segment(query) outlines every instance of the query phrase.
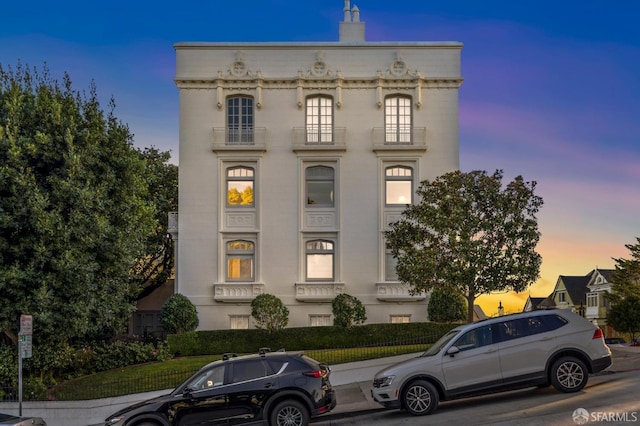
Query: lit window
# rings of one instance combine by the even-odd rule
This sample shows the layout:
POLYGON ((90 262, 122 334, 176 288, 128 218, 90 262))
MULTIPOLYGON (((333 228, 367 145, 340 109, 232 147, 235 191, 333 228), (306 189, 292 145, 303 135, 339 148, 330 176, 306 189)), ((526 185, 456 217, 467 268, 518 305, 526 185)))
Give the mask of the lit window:
POLYGON ((254 126, 253 98, 244 96, 235 96, 227 99, 227 142, 230 144, 253 144, 254 140, 254 134, 253 136, 254 126))
POLYGON ((412 169, 409 167, 396 166, 386 168, 385 173, 385 189, 386 193, 385 198, 386 205, 401 205, 412 204, 413 183, 412 174, 412 169))
POLYGON ((410 315, 391 315, 390 318, 390 322, 393 323, 409 323, 410 321, 410 315))
POLYGON ((308 97, 306 103, 306 127, 307 143, 333 143, 333 104, 331 98, 324 96, 308 97))
POLYGON ((412 131, 411 98, 404 96, 390 96, 385 99, 385 143, 411 143, 412 131))
POLYGON ((254 281, 254 258, 255 254, 254 249, 254 243, 249 241, 239 240, 231 241, 226 244, 227 268, 227 280, 232 281, 254 281))
POLYGON ((249 327, 249 316, 247 315, 232 315, 228 318, 230 318, 230 329, 248 329, 249 327))
POLYGON ((232 167, 227 170, 227 205, 235 207, 252 207, 254 204, 254 169, 247 167, 232 167))
POLYGON ((334 205, 334 168, 323 166, 314 166, 306 168, 307 205, 317 207, 328 207, 334 205))
POLYGON ((309 325, 313 327, 316 326, 328 326, 332 325, 331 320, 331 316, 329 315, 310 315, 309 318, 309 325))
POLYGON ((314 240, 306 243, 306 276, 307 280, 334 280, 334 246, 333 242, 324 240, 314 240))

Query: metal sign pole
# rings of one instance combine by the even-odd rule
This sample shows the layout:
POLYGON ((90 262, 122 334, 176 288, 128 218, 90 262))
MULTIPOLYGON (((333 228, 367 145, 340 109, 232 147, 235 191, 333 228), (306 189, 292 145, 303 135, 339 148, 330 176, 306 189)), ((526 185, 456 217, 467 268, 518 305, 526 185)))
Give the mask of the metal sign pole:
POLYGON ((18 350, 19 354, 18 359, 18 384, 19 406, 19 416, 22 417, 22 398, 23 394, 22 371, 22 341, 20 337, 18 340, 18 350))

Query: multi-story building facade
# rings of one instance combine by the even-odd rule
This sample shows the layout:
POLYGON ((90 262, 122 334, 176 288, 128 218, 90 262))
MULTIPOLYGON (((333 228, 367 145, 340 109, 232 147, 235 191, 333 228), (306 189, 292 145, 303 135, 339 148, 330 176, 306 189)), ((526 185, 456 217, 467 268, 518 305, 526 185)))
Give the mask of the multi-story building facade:
POLYGON ((180 138, 179 215, 172 217, 172 233, 177 242, 176 291, 188 296, 198 309, 201 329, 252 328, 250 301, 263 292, 278 296, 290 310, 289 326, 332 325, 331 301, 340 293, 352 294, 365 304, 369 323, 419 321, 427 320, 427 296, 413 295, 396 279, 394 261, 385 247, 384 231, 416 197, 418 183, 459 168, 458 115, 458 94, 462 81, 460 70, 461 43, 455 42, 365 42, 364 23, 346 1, 339 42, 269 43, 176 43, 176 83, 179 90, 180 116, 180 138))

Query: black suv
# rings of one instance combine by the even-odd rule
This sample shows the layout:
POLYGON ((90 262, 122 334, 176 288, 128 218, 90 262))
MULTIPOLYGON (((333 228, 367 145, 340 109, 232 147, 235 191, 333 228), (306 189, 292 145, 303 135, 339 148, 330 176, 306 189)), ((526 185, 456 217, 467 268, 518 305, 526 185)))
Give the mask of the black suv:
POLYGON ((335 392, 329 380, 330 371, 329 367, 306 356, 302 352, 288 353, 283 351, 271 352, 267 349, 261 349, 258 355, 238 356, 226 353, 222 360, 211 363, 205 366, 171 393, 133 405, 114 414, 106 419, 105 426, 174 426, 232 424, 267 424, 273 426, 299 426, 308 425, 310 418, 331 411, 336 405, 335 392))

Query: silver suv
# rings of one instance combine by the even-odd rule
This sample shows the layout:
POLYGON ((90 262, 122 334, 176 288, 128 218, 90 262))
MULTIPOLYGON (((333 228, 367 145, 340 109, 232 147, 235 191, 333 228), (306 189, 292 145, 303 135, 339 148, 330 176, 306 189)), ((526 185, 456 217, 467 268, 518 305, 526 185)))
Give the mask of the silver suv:
POLYGON ((577 392, 586 385, 589 373, 595 373, 605 369, 611 365, 611 352, 604 342, 602 330, 581 317, 567 310, 546 310, 503 316, 457 327, 446 334, 420 356, 388 367, 377 373, 374 378, 372 392, 374 400, 386 407, 404 409, 413 415, 424 415, 432 413, 437 407, 440 400, 450 400, 474 395, 532 386, 546 386, 550 384, 560 392, 577 392))

